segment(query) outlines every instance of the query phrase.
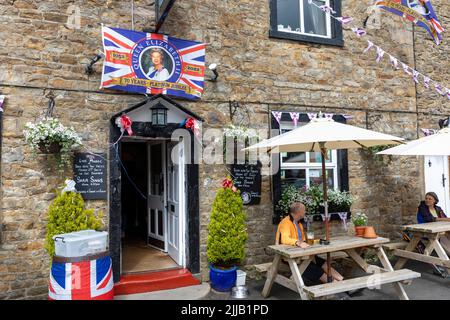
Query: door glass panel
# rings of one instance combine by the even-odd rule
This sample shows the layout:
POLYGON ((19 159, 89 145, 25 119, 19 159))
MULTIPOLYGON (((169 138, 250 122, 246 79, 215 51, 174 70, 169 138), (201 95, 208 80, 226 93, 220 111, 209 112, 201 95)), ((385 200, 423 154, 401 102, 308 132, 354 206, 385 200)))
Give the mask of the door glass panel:
MULTIPOLYGON (((309 172, 309 176, 310 186, 314 185, 322 187, 322 170, 320 169, 310 169, 309 172)), ((327 176, 328 186, 330 189, 334 189, 334 170, 332 169, 327 169, 326 172, 327 172, 327 176)))
POLYGON ((164 191, 163 175, 162 152, 162 144, 159 144, 151 146, 151 167, 150 171, 151 177, 151 195, 163 195, 164 191))
POLYGON ((163 236, 163 212, 159 210, 158 211, 158 234, 161 236, 163 236))
POLYGON ((155 211, 156 210, 152 209, 150 211, 150 232, 153 234, 155 234, 155 211))

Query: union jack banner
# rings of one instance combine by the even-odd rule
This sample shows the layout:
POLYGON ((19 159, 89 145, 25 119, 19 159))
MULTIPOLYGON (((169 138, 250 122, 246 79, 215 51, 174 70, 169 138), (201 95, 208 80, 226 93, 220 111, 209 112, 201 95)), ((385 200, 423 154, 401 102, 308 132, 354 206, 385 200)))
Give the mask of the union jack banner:
POLYGON ((139 32, 102 26, 102 35, 105 57, 101 84, 101 88, 105 88, 147 94, 164 94, 194 100, 200 98, 204 90, 205 60, 205 52, 206 44, 197 42, 178 39, 161 34, 139 32))
POLYGON ((49 288, 49 300, 112 300, 114 297, 114 286, 112 272, 111 257, 107 256, 96 260, 68 263, 61 263, 53 262, 50 273, 49 288))
POLYGON ((434 10, 430 0, 375 0, 375 6, 376 6, 405 18, 417 25, 427 30, 437 44, 440 44, 442 38, 441 34, 445 31, 440 22, 434 10))

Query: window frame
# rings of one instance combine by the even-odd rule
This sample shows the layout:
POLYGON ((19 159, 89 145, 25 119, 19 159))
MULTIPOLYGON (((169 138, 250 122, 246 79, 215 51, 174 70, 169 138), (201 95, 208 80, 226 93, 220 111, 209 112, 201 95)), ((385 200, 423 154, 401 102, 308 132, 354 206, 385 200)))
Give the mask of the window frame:
MULTIPOLYGON (((281 220, 281 213, 277 207, 278 202, 281 198, 282 193, 281 188, 281 168, 280 155, 274 152, 271 156, 271 163, 279 167, 280 169, 271 176, 270 193, 273 209, 272 224, 278 224, 281 220)), ((341 150, 337 150, 337 156, 336 160, 338 166, 337 168, 339 191, 349 191, 349 169, 348 152, 345 148, 341 150)), ((289 115, 289 111, 299 111, 293 110, 278 110, 274 109, 269 111, 270 116, 270 129, 278 131, 275 135, 273 130, 272 133, 272 137, 281 134, 280 124, 275 118, 272 113, 272 111, 283 111, 280 123, 292 121, 289 115)), ((334 121, 345 124, 348 120, 341 114, 334 114, 333 119, 334 121)), ((310 120, 307 113, 300 112, 299 117, 299 122, 303 122, 308 123, 310 120)), ((335 220, 335 215, 330 218, 335 220)))
MULTIPOLYGON (((322 170, 322 163, 318 163, 310 162, 310 152, 306 152, 306 162, 288 163, 283 163, 283 153, 279 154, 280 171, 293 169, 294 170, 305 170, 306 185, 310 188, 310 170, 322 170)), ((326 162, 325 166, 326 170, 331 169, 333 170, 333 180, 334 190, 340 190, 340 182, 338 176, 339 167, 337 150, 330 150, 331 154, 332 162, 326 162)), ((283 130, 289 129, 291 130, 296 129, 292 122, 288 122, 280 121, 280 134, 283 133, 283 130)), ((306 122, 303 124, 307 124, 306 122)))
MULTIPOLYGON (((337 46, 343 47, 344 45, 342 26, 339 22, 334 19, 330 18, 330 25, 331 31, 330 37, 327 37, 319 35, 309 35, 305 33, 292 32, 286 31, 278 31, 277 10, 277 0, 270 0, 270 24, 269 37, 274 38, 285 39, 303 42, 314 43, 337 46)), ((341 0, 323 0, 325 1, 329 1, 330 6, 336 11, 336 15, 339 16, 341 15, 341 0)), ((302 2, 299 5, 301 11, 302 5, 303 0, 297 0, 302 2)), ((304 26, 304 19, 301 19, 300 23, 304 26)))

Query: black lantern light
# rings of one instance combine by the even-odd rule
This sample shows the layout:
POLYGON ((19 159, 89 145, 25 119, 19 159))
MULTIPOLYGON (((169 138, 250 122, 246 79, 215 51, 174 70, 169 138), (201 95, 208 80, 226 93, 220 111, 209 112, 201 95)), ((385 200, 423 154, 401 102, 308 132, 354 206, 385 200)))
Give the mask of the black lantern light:
POLYGON ((167 112, 168 108, 163 105, 164 104, 159 103, 157 104, 151 108, 152 116, 152 125, 155 126, 166 126, 167 124, 167 112))

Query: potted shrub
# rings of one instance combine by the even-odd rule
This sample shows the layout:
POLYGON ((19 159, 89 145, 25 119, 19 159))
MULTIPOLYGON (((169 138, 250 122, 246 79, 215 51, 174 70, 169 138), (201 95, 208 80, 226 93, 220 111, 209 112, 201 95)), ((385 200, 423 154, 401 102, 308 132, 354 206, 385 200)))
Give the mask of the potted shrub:
POLYGON ((229 291, 235 284, 237 276, 236 266, 244 260, 245 256, 245 244, 248 237, 247 231, 245 223, 246 219, 246 215, 243 209, 243 202, 239 191, 233 184, 232 180, 228 177, 222 183, 222 187, 218 190, 213 203, 210 221, 208 228, 207 249, 207 257, 210 264, 210 279, 212 288, 218 291, 229 291))
POLYGON ((356 213, 352 218, 353 225, 355 226, 355 230, 356 236, 361 237, 363 237, 364 236, 365 228, 367 225, 368 219, 366 215, 362 213, 356 213))
MULTIPOLYGON (((61 234, 90 229, 99 231, 103 225, 102 218, 104 214, 100 211, 98 215, 94 215, 94 209, 85 209, 85 203, 82 197, 79 193, 72 191, 67 191, 63 189, 62 191, 58 191, 57 196, 52 202, 49 208, 47 217, 48 221, 46 229, 45 248, 50 257, 53 258, 55 252, 55 248, 53 238, 54 235, 61 234)), ((72 181, 66 180, 66 184, 76 184, 72 181)))
POLYGON ((28 122, 25 126, 24 134, 26 141, 32 149, 34 153, 55 154, 57 155, 58 164, 61 169, 70 164, 70 161, 72 156, 73 150, 82 145, 81 139, 74 129, 63 126, 58 119, 49 117, 43 119, 37 123, 28 122))

